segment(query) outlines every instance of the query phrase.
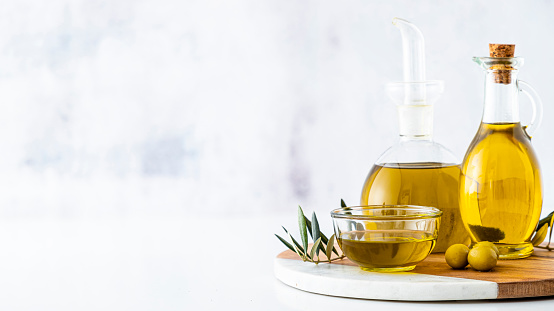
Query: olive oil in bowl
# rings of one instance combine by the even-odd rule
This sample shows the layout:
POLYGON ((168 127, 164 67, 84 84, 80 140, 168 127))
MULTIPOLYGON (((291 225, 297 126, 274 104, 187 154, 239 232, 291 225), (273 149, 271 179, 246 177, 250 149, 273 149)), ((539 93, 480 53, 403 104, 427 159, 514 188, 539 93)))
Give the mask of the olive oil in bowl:
POLYGON ((338 242, 344 254, 351 260, 360 266, 363 270, 385 272, 408 271, 414 269, 416 264, 420 262, 428 256, 435 244, 436 238, 431 234, 426 232, 410 230, 387 230, 383 231, 354 231, 342 233, 338 239, 338 242))
POLYGON ((365 271, 388 272, 408 271, 414 269, 416 264, 424 260, 434 248, 438 236, 441 216, 443 212, 434 207, 407 205, 368 205, 360 206, 345 207, 331 211, 335 234, 337 241, 345 256, 365 271))

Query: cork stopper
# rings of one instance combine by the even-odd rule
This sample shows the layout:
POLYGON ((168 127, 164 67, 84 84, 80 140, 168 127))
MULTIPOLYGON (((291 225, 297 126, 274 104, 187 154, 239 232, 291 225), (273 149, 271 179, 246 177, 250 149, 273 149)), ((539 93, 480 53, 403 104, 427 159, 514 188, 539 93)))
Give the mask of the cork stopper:
MULTIPOLYGON (((507 84, 511 84, 511 72, 514 68, 510 65, 498 64, 490 67, 491 70, 495 70, 494 75, 495 83, 507 84)), ((509 57, 514 57, 515 45, 511 44, 489 44, 490 57, 494 58, 509 57)))
POLYGON ((511 44, 489 44, 490 57, 514 57, 515 47, 515 45, 511 44))

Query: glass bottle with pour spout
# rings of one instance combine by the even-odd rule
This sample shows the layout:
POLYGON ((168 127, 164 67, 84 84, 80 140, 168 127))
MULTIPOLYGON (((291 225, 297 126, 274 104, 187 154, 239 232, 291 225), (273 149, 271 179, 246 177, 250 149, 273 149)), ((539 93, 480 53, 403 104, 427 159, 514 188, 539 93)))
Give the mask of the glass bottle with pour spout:
POLYGON ((542 103, 535 91, 526 83, 517 79, 519 69, 523 64, 523 58, 513 57, 515 45, 506 45, 490 44, 491 57, 476 57, 472 59, 486 71, 485 94, 485 103, 481 124, 467 151, 462 166, 462 175, 460 183, 460 201, 462 218, 473 242, 490 241, 497 245, 500 259, 512 259, 529 257, 534 250, 530 240, 539 220, 542 206, 542 184, 538 161, 530 140, 532 134, 539 125, 542 117, 542 103), (530 98, 533 108, 533 119, 528 127, 520 124, 518 95, 521 91, 530 98))
POLYGON ((384 152, 375 163, 368 174, 362 190, 361 205, 374 204, 408 204, 437 207, 443 212, 438 239, 433 252, 444 252, 450 245, 460 243, 469 245, 469 237, 462 223, 459 208, 459 191, 460 163, 450 151, 433 140, 433 104, 443 92, 444 86, 443 81, 430 81, 425 78, 424 40, 420 30, 414 25, 404 20, 396 18, 392 22, 402 32, 403 46, 404 82, 390 83, 386 85, 386 91, 396 104, 398 113, 400 137, 397 143, 384 152))

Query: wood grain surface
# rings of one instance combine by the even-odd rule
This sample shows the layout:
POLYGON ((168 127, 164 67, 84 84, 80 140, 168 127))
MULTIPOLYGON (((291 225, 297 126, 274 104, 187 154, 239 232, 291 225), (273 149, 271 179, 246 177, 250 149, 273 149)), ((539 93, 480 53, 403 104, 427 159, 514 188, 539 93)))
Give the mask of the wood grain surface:
MULTIPOLYGON (((498 284, 498 298, 514 298, 548 296, 554 295, 554 252, 536 248, 534 253, 530 258, 515 260, 499 260, 497 265, 492 271, 486 272, 475 271, 468 266, 463 270, 456 270, 449 267, 444 260, 444 254, 431 254, 422 262, 417 265, 411 272, 416 273, 441 276, 490 281, 498 284)), ((301 260, 294 252, 287 250, 278 255, 278 258, 301 260)), ((355 266, 357 265, 345 258, 345 259, 332 262, 332 264, 355 266)), ((319 259, 326 259, 325 255, 321 254, 319 259)))

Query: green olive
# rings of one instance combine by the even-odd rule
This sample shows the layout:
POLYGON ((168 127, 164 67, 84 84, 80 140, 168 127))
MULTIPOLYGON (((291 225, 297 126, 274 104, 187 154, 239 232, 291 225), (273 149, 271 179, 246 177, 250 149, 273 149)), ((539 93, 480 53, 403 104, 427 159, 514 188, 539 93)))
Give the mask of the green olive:
POLYGON ((493 242, 487 241, 481 241, 474 245, 474 247, 481 246, 488 246, 492 248, 498 256, 499 255, 499 251, 497 247, 493 242))
POLYGON ((493 248, 485 245, 477 246, 472 248, 469 252, 468 257, 468 261, 472 268, 478 271, 488 271, 492 269, 496 266, 497 262, 497 255, 493 248))
POLYGON ((461 269, 465 268, 468 264, 468 255, 469 249, 466 245, 460 244, 454 244, 449 247, 445 253, 445 257, 446 263, 450 266, 455 269, 461 269))

